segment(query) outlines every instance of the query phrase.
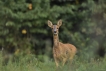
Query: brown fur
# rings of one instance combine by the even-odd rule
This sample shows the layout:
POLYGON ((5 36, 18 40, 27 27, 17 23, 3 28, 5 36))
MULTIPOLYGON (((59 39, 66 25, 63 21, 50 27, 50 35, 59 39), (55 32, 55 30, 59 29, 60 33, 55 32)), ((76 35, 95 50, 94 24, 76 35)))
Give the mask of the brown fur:
POLYGON ((64 44, 60 42, 59 43, 58 33, 58 29, 62 24, 62 20, 59 20, 56 26, 54 28, 54 24, 53 26, 51 21, 48 21, 48 26, 52 28, 53 36, 54 43, 53 50, 53 54, 57 68, 59 65, 59 63, 62 63, 63 67, 66 61, 70 60, 71 63, 72 61, 72 60, 75 55, 77 51, 76 47, 74 45, 67 43, 68 44, 64 44), (54 30, 55 28, 55 32, 54 34, 54 30))

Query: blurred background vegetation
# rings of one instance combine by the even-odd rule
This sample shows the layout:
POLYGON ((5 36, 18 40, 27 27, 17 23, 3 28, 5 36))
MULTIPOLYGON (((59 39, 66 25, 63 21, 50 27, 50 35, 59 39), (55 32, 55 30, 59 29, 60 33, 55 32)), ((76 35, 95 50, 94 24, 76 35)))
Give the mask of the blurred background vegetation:
POLYGON ((106 27, 105 29, 106 23, 106 1, 104 0, 0 0, 0 48, 3 52, 5 55, 10 54, 17 55, 20 53, 28 54, 43 55, 47 55, 48 57, 52 57, 52 48, 53 44, 52 35, 51 29, 47 26, 47 20, 50 20, 54 23, 52 24, 56 24, 59 19, 61 19, 63 20, 63 24, 60 28, 59 32, 59 38, 61 42, 67 43, 67 42, 72 44, 76 46, 78 50, 78 51, 77 55, 80 56, 83 54, 85 58, 99 57, 97 56, 103 57, 105 56, 106 38, 106 27), (85 53, 86 51, 86 55, 85 53))

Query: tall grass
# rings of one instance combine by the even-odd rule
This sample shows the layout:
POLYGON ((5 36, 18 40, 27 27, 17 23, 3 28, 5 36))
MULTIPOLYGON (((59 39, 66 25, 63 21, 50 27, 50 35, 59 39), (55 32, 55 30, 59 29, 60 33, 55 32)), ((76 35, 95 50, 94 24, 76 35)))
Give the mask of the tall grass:
POLYGON ((3 64, 3 58, 0 54, 0 71, 106 71, 106 58, 99 60, 94 60, 93 58, 89 60, 79 57, 81 56, 76 56, 73 61, 71 65, 68 64, 68 63, 63 67, 56 68, 55 64, 53 59, 47 58, 49 57, 45 56, 40 55, 42 56, 37 56, 37 57, 31 54, 27 55, 20 55, 19 57, 15 57, 15 60, 14 58, 10 58, 7 64, 3 65, 2 62, 3 64))

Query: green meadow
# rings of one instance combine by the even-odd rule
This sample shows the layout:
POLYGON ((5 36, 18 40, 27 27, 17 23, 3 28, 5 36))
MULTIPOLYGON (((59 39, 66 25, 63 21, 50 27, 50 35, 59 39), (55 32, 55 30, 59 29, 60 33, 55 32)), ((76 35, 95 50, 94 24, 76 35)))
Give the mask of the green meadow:
POLYGON ((73 64, 69 64, 69 61, 68 64, 67 62, 65 66, 61 66, 57 68, 55 65, 55 63, 53 59, 54 58, 50 58, 47 56, 43 55, 43 56, 41 55, 37 56, 30 54, 26 55, 21 55, 17 57, 10 57, 8 61, 8 63, 6 63, 6 62, 2 56, 0 56, 0 71, 106 71, 106 58, 100 59, 95 59, 93 58, 87 59, 81 56, 78 56, 76 55, 72 63, 73 64))

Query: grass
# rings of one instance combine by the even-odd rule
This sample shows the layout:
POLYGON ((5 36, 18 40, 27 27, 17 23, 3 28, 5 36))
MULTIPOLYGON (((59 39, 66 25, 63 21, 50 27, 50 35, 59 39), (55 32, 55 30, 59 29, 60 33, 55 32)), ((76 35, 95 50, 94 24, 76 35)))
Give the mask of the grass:
POLYGON ((12 59, 14 58, 10 58, 10 59, 6 65, 3 65, 2 63, 3 59, 1 55, 0 58, 0 71, 105 71, 106 69, 106 58, 99 60, 94 60, 93 58, 88 60, 77 56, 75 58, 73 61, 74 62, 70 65, 68 65, 68 64, 63 67, 61 67, 57 69, 56 67, 53 59, 50 59, 46 56, 41 56, 35 57, 34 55, 28 54, 30 55, 20 56, 14 60, 12 59))

